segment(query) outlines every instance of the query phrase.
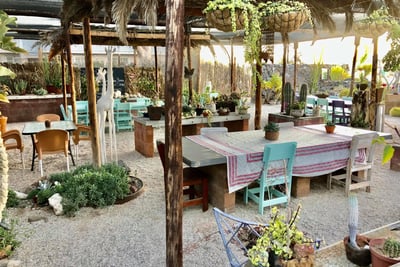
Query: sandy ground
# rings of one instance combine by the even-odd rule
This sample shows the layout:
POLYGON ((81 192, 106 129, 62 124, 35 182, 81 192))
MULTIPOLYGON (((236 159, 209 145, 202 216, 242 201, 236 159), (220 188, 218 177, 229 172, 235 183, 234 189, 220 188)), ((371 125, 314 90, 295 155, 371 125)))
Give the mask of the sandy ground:
MULTIPOLYGON (((21 208, 8 210, 8 218, 18 219, 18 227, 22 244, 11 258, 22 262, 20 266, 147 266, 165 266, 165 210, 162 168, 159 157, 146 158, 134 150, 134 132, 121 132, 117 134, 118 155, 145 184, 144 192, 136 199, 122 205, 117 205, 101 209, 83 208, 75 217, 55 216, 51 210, 43 209, 21 208), (42 216, 46 219, 30 223, 27 219, 42 216)), ((347 234, 347 201, 342 187, 336 186, 328 192, 324 179, 314 179, 311 184, 311 192, 309 196, 292 199, 289 207, 294 209, 300 202, 303 206, 299 227, 314 238, 320 238, 325 241, 324 246, 332 244, 343 239, 347 234)), ((400 173, 390 170, 389 164, 381 165, 382 148, 378 147, 373 173, 373 184, 371 192, 358 191, 359 209, 359 232, 364 232, 400 220, 400 182, 400 173)), ((225 266, 229 265, 216 225, 210 204, 208 212, 202 212, 200 207, 185 208, 183 216, 183 252, 184 266, 225 266)), ((24 136, 25 149, 24 154, 26 169, 22 172, 20 157, 17 151, 9 151, 9 187, 15 190, 23 191, 40 177, 36 162, 34 171, 30 172, 30 165, 32 146, 29 136, 24 136)), ((249 220, 263 222, 268 221, 268 215, 260 216, 254 203, 244 205, 241 193, 238 191, 236 209, 233 215, 249 220)), ((67 170, 64 159, 59 156, 47 156, 44 160, 45 174, 67 170)), ((89 143, 81 143, 79 150, 78 166, 91 161, 91 148, 89 143)), ((280 106, 263 105, 262 126, 266 121, 268 112, 277 112, 280 106)), ((387 117, 386 121, 391 125, 400 126, 400 120, 387 117)), ((164 138, 164 128, 156 130, 156 138, 164 138)), ((22 130, 23 124, 8 124, 9 129, 17 128, 22 130)), ((254 112, 251 110, 250 128, 253 129, 254 112)), ((386 125, 385 131, 395 132, 386 125)))

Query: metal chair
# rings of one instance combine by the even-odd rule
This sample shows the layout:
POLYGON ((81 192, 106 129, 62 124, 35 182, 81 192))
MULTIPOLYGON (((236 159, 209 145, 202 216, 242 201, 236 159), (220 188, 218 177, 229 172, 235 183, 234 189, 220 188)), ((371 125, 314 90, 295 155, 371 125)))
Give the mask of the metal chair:
MULTIPOLYGON (((189 195, 189 199, 183 201, 183 207, 198 205, 202 205, 203 212, 208 210, 208 182, 207 175, 198 169, 189 167, 185 167, 187 168, 183 168, 183 195, 189 195), (201 194, 196 193, 196 186, 201 187, 201 194)), ((160 140, 156 140, 157 148, 164 170, 165 170, 165 144, 160 140)))
POLYGON ((263 215, 264 207, 290 202, 291 187, 292 181, 292 173, 293 165, 297 144, 296 142, 285 142, 287 143, 270 144, 266 144, 264 148, 263 163, 264 164, 261 176, 257 181, 258 186, 251 188, 247 186, 244 193, 244 201, 246 205, 248 202, 249 198, 258 204, 258 212, 263 215), (265 199, 265 193, 268 193, 268 199, 265 199), (277 186, 284 187, 279 190, 277 186), (274 174, 271 173, 273 170, 274 174))
POLYGON ((22 168, 25 169, 24 159, 23 154, 24 146, 22 136, 19 130, 15 129, 4 132, 4 133, 1 134, 3 141, 3 145, 5 146, 6 150, 17 149, 20 151, 21 158, 22 164, 22 168))
POLYGON ((43 114, 39 115, 36 117, 36 121, 40 122, 44 122, 48 120, 49 121, 60 121, 60 116, 58 114, 54 114, 48 113, 50 114, 43 114))
POLYGON ((247 243, 247 246, 239 237, 243 230, 250 234, 248 235, 253 235, 256 239, 260 237, 260 235, 256 229, 259 227, 265 227, 268 225, 261 225, 257 223, 243 220, 228 214, 215 207, 214 206, 213 210, 219 232, 221 236, 223 243, 225 249, 230 263, 230 266, 235 267, 245 266, 248 263, 247 252, 250 247, 247 243))
POLYGON ((350 122, 350 114, 345 111, 345 104, 343 100, 332 100, 332 121, 336 124, 344 125, 348 125, 350 122))
POLYGON ((74 145, 75 155, 75 159, 78 160, 78 155, 79 145, 80 141, 91 141, 91 127, 86 125, 76 125, 77 129, 73 132, 72 137, 74 145))
POLYGON ((36 134, 36 140, 35 147, 38 154, 39 166, 41 177, 43 177, 43 168, 42 159, 44 154, 53 154, 64 153, 66 158, 67 166, 67 171, 69 171, 69 161, 68 157, 69 149, 69 135, 67 131, 58 129, 48 129, 40 132, 36 134))
POLYGON ((361 188, 365 187, 367 192, 370 192, 372 167, 373 165, 374 154, 376 143, 373 143, 373 139, 379 136, 377 133, 370 133, 366 134, 357 135, 353 136, 350 149, 350 156, 347 163, 347 166, 343 174, 343 170, 328 175, 327 186, 330 191, 331 185, 333 181, 345 186, 345 195, 348 196, 350 191, 361 188))

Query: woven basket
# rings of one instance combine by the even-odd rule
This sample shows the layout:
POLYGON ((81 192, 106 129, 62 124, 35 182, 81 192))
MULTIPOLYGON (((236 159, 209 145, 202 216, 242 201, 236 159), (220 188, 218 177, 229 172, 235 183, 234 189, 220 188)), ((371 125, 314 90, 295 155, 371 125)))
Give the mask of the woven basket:
POLYGON ((389 30, 392 24, 388 23, 370 23, 354 22, 353 27, 353 29, 357 36, 370 38, 377 37, 383 34, 389 30))
MULTIPOLYGON (((210 26, 215 28, 221 31, 227 32, 231 32, 233 31, 232 26, 231 13, 229 9, 225 9, 221 10, 215 10, 206 14, 206 18, 209 25, 210 26)), ((245 29, 244 24, 245 18, 241 10, 237 9, 236 12, 236 31, 245 29)))
POLYGON ((296 12, 292 11, 292 12, 283 13, 265 17, 263 18, 264 28, 265 28, 270 31, 279 32, 291 32, 297 30, 307 20, 307 15, 304 11, 300 11, 296 12))

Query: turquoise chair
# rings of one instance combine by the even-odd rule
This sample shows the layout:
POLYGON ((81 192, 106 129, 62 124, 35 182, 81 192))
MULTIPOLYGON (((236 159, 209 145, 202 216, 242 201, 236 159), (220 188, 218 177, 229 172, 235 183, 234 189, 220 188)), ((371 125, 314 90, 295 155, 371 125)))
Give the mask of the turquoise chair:
POLYGON ((244 194, 244 201, 247 205, 249 198, 258 204, 258 210, 261 215, 263 215, 264 207, 276 205, 278 204, 289 203, 290 199, 292 179, 292 173, 293 165, 297 144, 297 142, 285 142, 287 143, 270 144, 266 144, 264 148, 263 163, 264 164, 261 176, 257 181, 258 187, 251 187, 253 188, 246 187, 244 194), (272 161, 281 161, 285 167, 283 175, 275 176, 268 176, 268 171, 272 161), (283 185, 284 189, 283 190, 279 190, 274 186, 283 185), (268 198, 264 199, 267 192, 268 198))
POLYGON ((316 105, 316 99, 313 97, 309 96, 308 95, 306 99, 305 114, 308 115, 313 115, 313 110, 316 105))
POLYGON ((329 103, 328 99, 324 98, 318 98, 317 100, 317 104, 320 108, 320 112, 321 116, 325 117, 326 120, 331 120, 331 112, 329 107, 329 103))
POLYGON ((79 124, 89 125, 89 116, 88 105, 88 101, 76 101, 77 122, 79 124))
POLYGON ((115 128, 118 133, 121 130, 128 130, 132 131, 133 130, 132 121, 132 114, 131 110, 130 103, 126 102, 120 103, 122 102, 115 102, 114 105, 114 118, 115 128))
POLYGON ((67 109, 68 107, 68 112, 65 111, 64 105, 62 104, 60 104, 60 108, 63 118, 64 121, 72 121, 72 111, 71 113, 68 105, 67 109), (67 114, 68 113, 68 116, 67 114))

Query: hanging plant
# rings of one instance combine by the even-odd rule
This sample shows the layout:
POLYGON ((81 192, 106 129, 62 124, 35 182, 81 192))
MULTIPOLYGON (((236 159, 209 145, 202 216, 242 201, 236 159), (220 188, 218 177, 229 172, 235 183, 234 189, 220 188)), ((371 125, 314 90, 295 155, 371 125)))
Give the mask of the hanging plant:
POLYGON ((249 0, 214 0, 208 2, 206 7, 203 11, 206 15, 207 21, 210 26, 226 32, 235 32, 240 30, 244 30, 244 38, 243 40, 245 48, 245 60, 251 63, 258 59, 260 51, 260 46, 259 44, 261 36, 261 30, 259 14, 256 2, 249 0))
POLYGON ((295 1, 284 0, 282 1, 275 1, 277 2, 268 1, 264 3, 259 3, 259 12, 263 22, 262 27, 267 30, 277 32, 285 32, 287 33, 296 30, 308 20, 309 20, 312 25, 311 13, 307 5, 301 2, 295 1))
POLYGON ((361 37, 365 37, 370 38, 377 37, 383 34, 391 29, 392 25, 396 23, 396 20, 388 13, 388 9, 385 7, 383 7, 374 11, 369 15, 365 18, 354 22, 353 29, 356 34, 361 37))

